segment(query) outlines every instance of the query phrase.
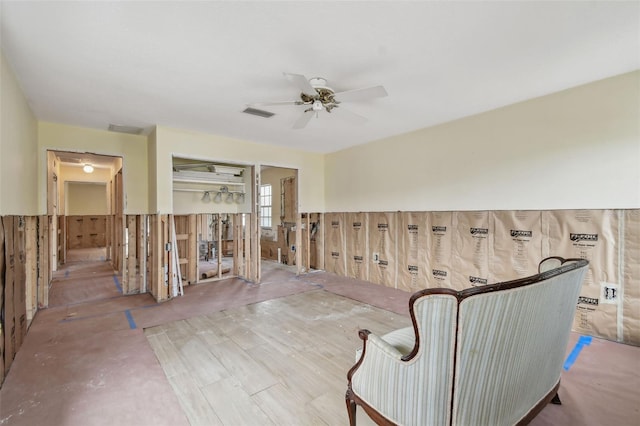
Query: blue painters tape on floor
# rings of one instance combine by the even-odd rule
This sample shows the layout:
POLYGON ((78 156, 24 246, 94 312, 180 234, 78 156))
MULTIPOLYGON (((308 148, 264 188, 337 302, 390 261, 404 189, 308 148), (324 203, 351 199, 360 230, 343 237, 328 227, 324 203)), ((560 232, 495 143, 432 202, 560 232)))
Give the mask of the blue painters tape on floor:
POLYGON ((125 310, 124 312, 127 319, 129 323, 130 328, 132 329, 136 329, 137 327, 135 322, 133 318, 130 310, 125 310))
POLYGON ((568 371, 575 362, 579 354, 583 347, 591 344, 592 340, 592 336, 581 336, 577 342, 572 351, 565 362, 563 367, 565 371, 568 371))
POLYGON ((69 271, 68 268, 65 272, 64 277, 65 275, 65 278, 69 276, 69 271))
POLYGON ((113 279, 117 289, 121 294, 122 292, 122 288, 118 279, 116 275, 113 275, 113 279))

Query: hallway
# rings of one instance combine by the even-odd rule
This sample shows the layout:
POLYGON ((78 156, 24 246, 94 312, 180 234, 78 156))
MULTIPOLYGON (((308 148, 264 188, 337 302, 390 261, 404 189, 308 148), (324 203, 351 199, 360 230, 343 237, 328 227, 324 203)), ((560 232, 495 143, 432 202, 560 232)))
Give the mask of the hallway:
POLYGON ((187 422, 141 329, 132 326, 129 320, 132 310, 156 306, 150 295, 122 296, 118 289, 118 279, 107 261, 68 262, 63 269, 55 273, 50 292, 50 308, 38 312, 29 330, 23 346, 17 355, 1 391, 0 424, 32 425, 37 424, 65 425, 82 424, 165 424, 183 425, 187 422))

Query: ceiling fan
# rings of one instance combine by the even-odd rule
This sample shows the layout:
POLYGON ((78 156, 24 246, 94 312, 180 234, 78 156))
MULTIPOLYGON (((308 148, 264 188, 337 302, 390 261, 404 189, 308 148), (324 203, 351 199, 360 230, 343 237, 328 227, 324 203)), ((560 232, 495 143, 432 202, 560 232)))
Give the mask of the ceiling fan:
POLYGON ((301 91, 299 100, 286 101, 280 102, 264 102, 251 104, 248 106, 262 106, 303 105, 309 107, 304 109, 303 114, 294 122, 293 129, 299 129, 304 128, 314 116, 318 116, 321 111, 325 111, 330 114, 334 108, 339 108, 341 116, 350 121, 357 124, 361 124, 367 121, 367 119, 342 107, 340 104, 346 101, 358 101, 387 96, 388 95, 383 86, 377 86, 351 90, 340 92, 336 92, 327 85, 327 80, 319 77, 308 79, 303 75, 287 73, 282 74, 301 91))

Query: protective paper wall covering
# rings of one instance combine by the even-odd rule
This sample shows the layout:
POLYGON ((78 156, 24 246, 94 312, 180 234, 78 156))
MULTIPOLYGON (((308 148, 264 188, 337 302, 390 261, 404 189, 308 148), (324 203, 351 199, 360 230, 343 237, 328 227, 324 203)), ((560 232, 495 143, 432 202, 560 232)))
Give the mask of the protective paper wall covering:
POLYGON ((345 213, 326 213, 325 218, 325 270, 342 276, 346 276, 345 271, 345 252, 344 248, 345 238, 345 213))
POLYGON ((573 327, 577 331, 614 340, 618 339, 617 320, 619 303, 602 303, 606 299, 610 301, 613 296, 619 301, 612 291, 605 292, 606 287, 602 283, 619 284, 618 255, 615 243, 619 236, 618 215, 614 210, 561 210, 541 213, 548 218, 548 237, 550 253, 567 258, 581 258, 589 260, 590 265, 581 291, 573 327))
POLYGON ((396 213, 390 212, 384 212, 380 213, 368 213, 369 233, 369 256, 370 262, 369 277, 369 281, 391 287, 396 287, 396 243, 397 239, 396 218, 396 213))
POLYGON ((489 248, 490 282, 499 282, 529 276, 536 273, 539 262, 543 258, 542 251, 542 224, 540 211, 496 211, 491 213, 493 220, 494 242, 489 248))
POLYGON ((491 233, 489 211, 474 211, 472 212, 456 212, 454 216, 455 228, 453 251, 453 271, 452 283, 454 289, 459 290, 473 286, 486 285, 489 281, 489 262, 488 258, 491 233))
POLYGON ((451 275, 452 271, 453 235, 454 235, 453 212, 426 212, 427 226, 426 238, 427 240, 426 252, 427 262, 427 288, 453 288, 451 275))
POLYGON ((623 267, 622 308, 623 313, 621 323, 623 341, 637 345, 640 345, 640 210, 625 210, 622 215, 623 219, 624 227, 622 250, 623 267))
POLYGON ((352 225, 364 218, 367 230, 363 263, 368 266, 368 281, 411 292, 438 287, 460 290, 473 286, 504 281, 535 274, 539 261, 546 257, 585 258, 591 262, 578 302, 574 330, 581 333, 640 346, 640 209, 625 210, 585 210, 529 211, 338 213, 325 214, 326 270, 343 276, 365 274, 367 269, 358 269, 355 260, 346 267, 345 248, 350 257, 357 256, 362 246, 362 228, 352 225))
POLYGON ((415 292, 427 288, 427 275, 428 271, 427 257, 426 253, 427 249, 427 213, 421 212, 400 212, 398 216, 399 223, 398 228, 399 232, 398 253, 397 259, 398 263, 398 269, 397 288, 411 292, 415 292))
POLYGON ((346 213, 345 227, 346 233, 346 252, 347 276, 362 280, 368 280, 367 244, 368 229, 367 224, 367 213, 346 213))

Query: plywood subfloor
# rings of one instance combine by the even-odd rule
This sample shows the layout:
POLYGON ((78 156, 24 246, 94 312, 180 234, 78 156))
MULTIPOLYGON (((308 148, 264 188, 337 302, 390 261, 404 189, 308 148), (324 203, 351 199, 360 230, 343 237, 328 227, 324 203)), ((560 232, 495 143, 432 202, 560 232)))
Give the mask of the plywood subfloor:
POLYGON ((357 331, 367 325, 382 333, 410 325, 409 318, 321 290, 307 292, 196 317, 146 329, 145 333, 161 364, 167 377, 192 425, 332 425, 345 424, 347 418, 344 397, 346 389, 346 372, 354 363, 355 351, 361 344, 357 331))

